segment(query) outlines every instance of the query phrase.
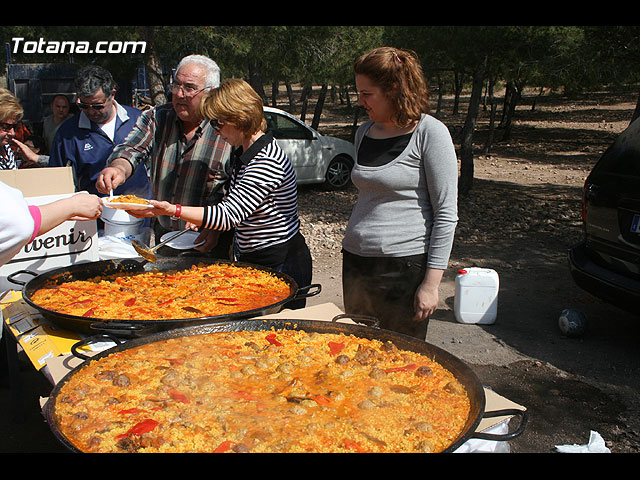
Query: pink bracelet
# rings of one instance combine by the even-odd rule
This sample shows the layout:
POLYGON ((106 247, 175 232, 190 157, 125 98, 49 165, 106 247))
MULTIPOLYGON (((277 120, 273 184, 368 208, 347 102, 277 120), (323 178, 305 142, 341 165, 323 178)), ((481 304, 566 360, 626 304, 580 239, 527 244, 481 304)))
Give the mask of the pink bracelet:
POLYGON ((41 212, 38 206, 32 205, 28 205, 29 211, 34 221, 34 230, 31 238, 28 242, 32 242, 38 235, 41 225, 41 212))

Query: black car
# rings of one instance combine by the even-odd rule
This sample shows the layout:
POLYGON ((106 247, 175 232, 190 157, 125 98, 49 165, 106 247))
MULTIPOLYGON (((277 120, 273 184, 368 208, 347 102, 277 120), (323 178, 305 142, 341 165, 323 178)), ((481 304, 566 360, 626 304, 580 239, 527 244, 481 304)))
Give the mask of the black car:
POLYGON ((582 213, 584 228, 584 239, 569 250, 568 257, 572 277, 579 287, 606 302, 636 314, 640 314, 640 119, 637 119, 623 132, 616 139, 597 162, 585 181, 582 213))

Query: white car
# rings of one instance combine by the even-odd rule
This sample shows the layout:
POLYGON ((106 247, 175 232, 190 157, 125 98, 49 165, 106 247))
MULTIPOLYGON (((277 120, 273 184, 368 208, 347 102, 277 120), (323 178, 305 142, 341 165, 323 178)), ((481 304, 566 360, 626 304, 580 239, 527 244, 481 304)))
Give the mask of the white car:
POLYGON ((354 164, 355 156, 355 148, 352 143, 338 138, 323 135, 288 113, 282 110, 264 106, 264 114, 267 122, 268 130, 273 132, 275 138, 290 160, 296 173, 298 184, 322 183, 329 189, 341 189, 349 185, 351 170, 354 164))

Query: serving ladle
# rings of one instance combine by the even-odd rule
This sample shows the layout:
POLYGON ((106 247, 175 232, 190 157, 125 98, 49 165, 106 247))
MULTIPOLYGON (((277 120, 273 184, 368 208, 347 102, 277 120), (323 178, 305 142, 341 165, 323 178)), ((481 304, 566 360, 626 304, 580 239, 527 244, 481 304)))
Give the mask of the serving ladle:
POLYGON ((192 231, 190 228, 186 228, 151 248, 141 243, 136 240, 132 240, 132 245, 138 254, 146 260, 150 262, 155 262, 157 259, 156 253, 155 255, 156 250, 187 232, 192 231))

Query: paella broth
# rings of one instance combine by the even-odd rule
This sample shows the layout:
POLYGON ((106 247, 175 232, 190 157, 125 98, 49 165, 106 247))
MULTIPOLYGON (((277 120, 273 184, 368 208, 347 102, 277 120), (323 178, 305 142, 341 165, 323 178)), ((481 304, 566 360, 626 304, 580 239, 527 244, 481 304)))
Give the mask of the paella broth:
POLYGON ((60 431, 80 451, 91 452, 438 452, 447 448, 462 432, 470 411, 470 403, 464 388, 450 372, 421 354, 399 350, 391 344, 344 334, 307 333, 299 330, 229 332, 174 338, 124 350, 87 364, 64 384, 56 398, 55 415, 60 431))
POLYGON ((272 305, 287 298, 291 293, 289 284, 270 273, 249 267, 223 264, 193 266, 189 269, 172 272, 154 272, 94 278, 82 281, 50 282, 33 293, 32 299, 38 306, 55 312, 76 316, 96 318, 126 320, 181 319, 231 314, 272 305))

